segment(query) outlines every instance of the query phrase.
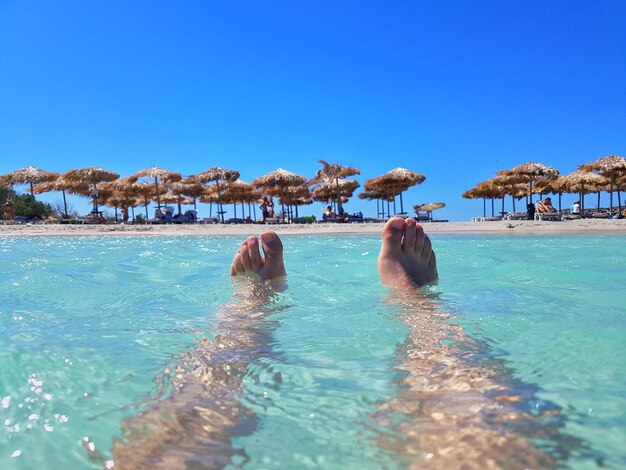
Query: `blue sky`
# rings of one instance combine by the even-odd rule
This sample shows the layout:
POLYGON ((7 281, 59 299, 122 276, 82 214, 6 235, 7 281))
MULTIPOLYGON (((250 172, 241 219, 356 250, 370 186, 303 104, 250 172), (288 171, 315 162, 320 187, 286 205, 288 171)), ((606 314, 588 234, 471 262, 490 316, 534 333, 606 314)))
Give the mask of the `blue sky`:
MULTIPOLYGON (((426 182, 404 194, 405 204, 442 201, 448 205, 435 215, 461 221, 482 213, 482 202, 463 200, 460 193, 499 171, 533 159, 569 173, 582 164, 610 154, 626 155, 626 2, 620 0, 503 2, 499 1, 378 2, 368 1, 231 1, 227 2, 81 1, 47 2, 0 0, 0 174, 31 165, 58 172, 95 165, 127 175, 153 165, 192 175, 215 165, 238 170, 246 182, 279 167, 310 177, 319 167, 319 158, 361 168, 360 182, 400 166, 425 174, 426 182)), ((374 216, 375 204, 354 199, 345 208, 374 216)), ((73 197, 72 205, 87 213, 87 200, 73 197)), ((322 207, 318 202, 301 212, 319 215, 322 207)), ((54 203, 62 197, 53 192, 43 198, 54 203)))

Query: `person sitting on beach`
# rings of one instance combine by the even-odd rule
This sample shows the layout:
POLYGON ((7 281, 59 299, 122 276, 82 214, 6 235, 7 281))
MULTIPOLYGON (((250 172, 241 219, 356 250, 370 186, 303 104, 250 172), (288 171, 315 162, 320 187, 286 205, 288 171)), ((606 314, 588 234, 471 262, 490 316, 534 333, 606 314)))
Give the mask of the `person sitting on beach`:
POLYGON ((323 220, 333 220, 337 218, 337 215, 329 204, 323 212, 322 216, 323 220))
POLYGON ((581 215, 581 207, 579 201, 575 201, 571 208, 571 215, 581 215))
POLYGON ((555 212, 555 210, 553 206, 552 205, 551 198, 547 197, 544 201, 538 201, 536 205, 536 209, 537 213, 548 213, 555 212))

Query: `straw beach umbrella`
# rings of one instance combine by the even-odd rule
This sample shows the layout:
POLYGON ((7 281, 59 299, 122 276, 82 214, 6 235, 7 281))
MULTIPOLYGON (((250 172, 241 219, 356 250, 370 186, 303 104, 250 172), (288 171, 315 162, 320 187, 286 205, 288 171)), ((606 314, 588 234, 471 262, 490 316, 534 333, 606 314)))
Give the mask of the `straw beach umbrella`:
POLYGON ((76 182, 67 180, 64 175, 57 175, 56 179, 40 183, 34 184, 34 193, 39 194, 54 191, 62 191, 64 210, 64 216, 68 218, 68 210, 67 205, 66 192, 73 194, 77 194, 85 196, 89 195, 91 189, 88 183, 76 182))
MULTIPOLYGON (((620 176, 626 174, 626 160, 624 157, 613 155, 609 155, 611 156, 603 157, 593 162, 578 166, 580 167, 578 169, 595 172, 602 172, 610 181, 610 209, 613 210, 613 187, 616 183, 616 179, 620 176)), ((621 213, 621 196, 618 190, 618 204, 619 210, 621 213)))
MULTIPOLYGON (((404 214, 403 207, 402 193, 412 186, 422 183, 426 178, 425 176, 410 170, 398 167, 380 176, 367 181, 366 184, 366 189, 377 189, 394 196, 399 195, 400 199, 401 213, 404 214)), ((395 198, 394 200, 394 210, 395 208, 395 198)))
MULTIPOLYGON (((242 218, 245 218, 244 204, 248 203, 249 209, 249 216, 252 217, 249 204, 258 202, 259 195, 251 184, 239 179, 234 181, 228 182, 225 185, 225 189, 222 194, 224 197, 223 202, 228 202, 233 204, 234 212, 234 218, 237 218, 236 209, 236 204, 241 202, 242 208, 242 218)), ((255 217, 256 219, 256 209, 254 209, 255 217)))
MULTIPOLYGON (((280 168, 254 180, 252 184, 255 188, 263 189, 269 194, 280 197, 282 200, 283 194, 287 189, 287 188, 300 186, 306 184, 307 179, 304 177, 280 168)), ((285 219, 284 205, 283 206, 283 222, 285 219)))
POLYGON ((519 176, 526 182, 529 184, 529 191, 530 201, 532 204, 533 183, 542 178, 549 179, 555 179, 559 174, 558 170, 552 168, 540 163, 530 161, 508 170, 504 170, 497 172, 497 175, 504 176, 519 176))
POLYGON ((131 176, 130 178, 136 181, 141 178, 149 178, 154 180, 156 200, 158 209, 161 206, 160 199, 159 182, 162 186, 166 186, 170 183, 182 180, 182 175, 178 173, 154 166, 147 168, 139 171, 131 176))
POLYGON ((473 188, 463 193, 461 197, 468 199, 483 199, 483 217, 486 217, 486 199, 488 198, 492 199, 492 217, 495 215, 493 201, 494 198, 499 197, 503 193, 499 192, 502 191, 494 185, 489 183, 489 180, 477 184, 474 188, 473 188))
POLYGON ((329 202, 333 201, 336 197, 339 198, 343 197, 348 198, 352 197, 354 192, 361 185, 355 180, 339 180, 334 184, 318 186, 311 191, 311 195, 314 201, 329 202))
POLYGON ((385 218, 384 205, 384 201, 387 200, 388 212, 389 216, 389 203, 394 198, 388 194, 377 189, 369 188, 366 183, 365 190, 358 195, 358 199, 369 200, 376 200, 377 204, 377 217, 385 218))
POLYGON ((414 205, 414 210, 417 215, 420 211, 424 211, 428 213, 428 217, 432 222, 432 212, 435 210, 445 207, 445 203, 439 202, 437 203, 427 203, 419 205, 414 205))
POLYGON ((105 182, 109 182, 119 178, 119 174, 114 172, 97 167, 89 167, 85 168, 72 170, 64 174, 64 179, 71 182, 88 184, 92 189, 91 195, 93 199, 93 212, 98 213, 98 201, 99 195, 98 188, 98 184, 105 182))
POLYGON ((218 167, 213 167, 189 178, 191 180, 202 183, 207 183, 214 182, 216 187, 217 200, 219 215, 223 223, 224 221, 224 212, 221 207, 219 182, 222 181, 231 182, 237 180, 241 174, 238 171, 226 169, 218 167))
POLYGON ((29 166, 0 176, 0 184, 9 185, 11 186, 17 184, 30 184, 30 192, 33 197, 34 195, 34 184, 55 180, 58 176, 58 174, 53 173, 31 166, 29 166))
POLYGON ((341 205, 341 201, 339 183, 347 177, 357 175, 361 173, 359 169, 349 166, 345 166, 335 163, 329 163, 324 160, 319 160, 318 163, 322 163, 323 167, 317 171, 315 177, 310 180, 308 184, 309 186, 317 184, 321 184, 322 186, 335 187, 337 193, 335 197, 328 202, 336 201, 337 205, 337 209, 340 213, 341 205))
POLYGON ((563 192, 574 193, 579 193, 581 200, 581 210, 584 210, 584 196, 586 193, 595 192, 606 186, 608 182, 608 178, 599 174, 588 171, 578 170, 577 171, 561 177, 555 182, 563 192))

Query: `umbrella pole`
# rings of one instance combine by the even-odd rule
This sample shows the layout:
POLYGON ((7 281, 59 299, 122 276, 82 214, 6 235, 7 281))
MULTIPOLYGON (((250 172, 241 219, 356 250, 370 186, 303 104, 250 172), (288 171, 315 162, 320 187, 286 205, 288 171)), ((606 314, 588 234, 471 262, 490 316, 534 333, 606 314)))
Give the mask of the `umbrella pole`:
POLYGON ((131 206, 131 212, 133 221, 134 223, 135 217, 134 208, 135 207, 131 206))
POLYGON ((585 217, 584 216, 584 193, 582 189, 579 193, 579 198, 581 202, 581 216, 585 217))
POLYGON ((563 211, 562 210, 562 193, 559 192, 558 194, 559 198, 559 212, 563 211))
POLYGON ((529 191, 530 193, 530 203, 534 202, 532 200, 532 178, 530 181, 529 191))
POLYGON ((611 176, 610 187, 610 210, 612 213, 613 209, 613 189, 614 175, 611 176))
POLYGON ((403 205, 402 191, 399 195, 400 199, 400 202, 401 214, 404 214, 403 205))
POLYGON ((257 218, 256 215, 256 205, 251 206, 253 207, 254 219, 255 222, 257 218))
POLYGON ((495 215, 494 204, 494 198, 491 198, 491 205, 492 219, 495 215))
POLYGON ((236 220, 237 216, 237 208, 236 203, 233 203, 234 213, 234 217, 236 220))
POLYGON ((218 201, 217 203, 218 207, 218 211, 219 219, 220 217, 223 224, 224 222, 224 213, 223 208, 221 202, 219 184, 219 180, 216 180, 216 184, 218 201))
POLYGON ((515 196, 512 196, 512 202, 513 212, 516 212, 515 201, 515 196))
POLYGON ((486 218, 486 198, 483 198, 483 217, 486 218))
POLYGON ((157 208, 159 209, 161 208, 160 203, 160 198, 159 194, 158 181, 157 177, 155 177, 156 194, 157 200, 157 208))
POLYGON ((597 210, 601 209, 600 208, 601 203, 600 199, 601 193, 602 192, 598 191, 597 196, 598 196, 597 199, 597 210))
POLYGON ((501 211, 503 217, 505 212, 504 209, 505 198, 503 195, 502 197, 501 206, 501 211))
POLYGON ((115 211, 115 221, 117 224, 118 220, 118 209, 117 204, 115 207, 114 205, 115 211))
POLYGON ((197 210, 196 204, 197 200, 195 196, 193 199, 193 202, 194 210, 197 210))
POLYGON ((66 194, 64 188, 62 191, 64 206, 64 212, 65 218, 68 218, 68 214, 66 198, 66 194))
POLYGON ((390 202, 391 201, 387 200, 387 217, 390 218, 390 202))

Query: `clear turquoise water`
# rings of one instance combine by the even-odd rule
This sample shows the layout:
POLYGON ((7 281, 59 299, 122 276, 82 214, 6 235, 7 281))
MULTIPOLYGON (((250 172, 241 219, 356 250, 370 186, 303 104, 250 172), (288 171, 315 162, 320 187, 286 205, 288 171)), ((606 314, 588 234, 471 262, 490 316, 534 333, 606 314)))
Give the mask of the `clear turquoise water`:
MULTIPOLYGON (((106 238, 20 238, 0 237, 0 390, 2 425, 0 433, 0 468, 102 468, 104 461, 112 458, 112 443, 122 437, 122 422, 153 405, 163 388, 155 378, 179 363, 181 354, 194 350, 198 338, 213 337, 219 311, 233 300, 228 268, 238 237, 106 238), (82 438, 88 437, 98 452, 90 457, 82 438)), ((433 236, 441 277, 435 302, 479 345, 481 361, 500 375, 503 383, 525 396, 521 407, 533 416, 533 432, 525 436, 565 468, 626 467, 626 365, 625 238, 620 236, 433 236), (547 418, 540 411, 553 410, 558 418, 547 418)), ((397 308, 386 302, 386 292, 378 283, 375 264, 379 243, 377 237, 284 236, 289 288, 278 295, 256 327, 265 331, 264 349, 250 360, 237 399, 254 419, 246 432, 231 436, 232 466, 251 468, 405 468, 410 459, 381 442, 398 431, 381 423, 377 410, 400 394, 398 346, 406 342, 411 329, 397 308)))

